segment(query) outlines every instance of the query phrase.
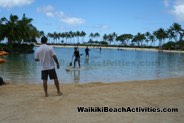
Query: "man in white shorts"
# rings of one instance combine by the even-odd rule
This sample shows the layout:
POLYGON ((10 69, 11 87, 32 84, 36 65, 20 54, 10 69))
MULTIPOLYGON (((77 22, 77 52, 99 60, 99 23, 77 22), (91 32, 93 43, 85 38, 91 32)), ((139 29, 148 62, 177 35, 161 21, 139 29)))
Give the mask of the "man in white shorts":
POLYGON ((54 79, 55 87, 56 85, 58 95, 62 95, 62 92, 61 94, 59 83, 55 69, 55 65, 54 62, 56 63, 57 67, 58 70, 60 67, 58 60, 54 51, 53 48, 47 45, 47 40, 48 40, 44 35, 41 39, 41 41, 42 45, 36 50, 35 55, 35 61, 40 61, 41 63, 42 69, 41 74, 41 78, 43 81, 43 86, 46 98, 47 97, 48 97, 47 87, 47 83, 48 77, 48 75, 51 80, 54 79))

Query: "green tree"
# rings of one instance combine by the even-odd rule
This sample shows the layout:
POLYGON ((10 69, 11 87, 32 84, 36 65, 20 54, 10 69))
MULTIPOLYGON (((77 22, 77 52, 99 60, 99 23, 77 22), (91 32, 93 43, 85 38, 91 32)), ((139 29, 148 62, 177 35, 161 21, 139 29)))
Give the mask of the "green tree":
POLYGON ((154 34, 150 34, 150 36, 148 37, 151 42, 151 46, 155 46, 156 36, 155 38, 154 34))
POLYGON ((111 34, 107 35, 107 41, 109 41, 110 46, 111 44, 111 43, 113 40, 113 36, 114 35, 111 34))
POLYGON ((147 47, 150 40, 150 36, 151 36, 150 32, 147 32, 144 34, 145 36, 146 45, 147 47))
POLYGON ((167 34, 165 30, 162 28, 158 29, 158 30, 154 32, 154 34, 159 41, 159 48, 161 51, 162 48, 163 40, 167 38, 167 34))
POLYGON ((132 34, 123 34, 119 36, 115 39, 118 41, 121 41, 123 45, 128 45, 131 38, 132 40, 133 36, 132 34))
POLYGON ((103 37, 103 41, 107 42, 108 37, 107 34, 104 34, 103 37))
POLYGON ((77 45, 79 42, 79 38, 81 35, 80 31, 77 31, 76 33, 77 41, 77 45))
POLYGON ((93 42, 94 40, 92 39, 96 36, 92 33, 90 33, 89 36, 90 37, 93 42))
POLYGON ((97 39, 95 40, 98 41, 98 39, 100 36, 101 35, 97 32, 92 36, 97 39))
POLYGON ((117 36, 118 35, 114 32, 111 34, 113 38, 113 42, 116 40, 117 36))
POLYGON ((181 25, 177 23, 174 23, 171 27, 170 25, 171 32, 172 30, 174 34, 171 36, 174 36, 175 42, 179 41, 180 40, 182 40, 183 34, 182 35, 183 31, 181 25), (178 38, 179 36, 179 39, 178 38))
POLYGON ((133 42, 137 43, 138 46, 140 46, 140 42, 142 47, 142 44, 143 40, 145 40, 146 39, 144 34, 138 33, 136 34, 138 35, 135 35, 132 41, 133 42))
POLYGON ((84 38, 86 35, 87 34, 83 31, 81 32, 82 42, 84 42, 84 38))
POLYGON ((20 39, 18 29, 17 23, 18 21, 18 16, 14 15, 10 15, 9 21, 6 17, 5 19, 5 17, 1 18, 1 20, 3 24, 2 29, 1 31, 2 35, 1 39, 7 38, 8 39, 8 43, 11 44, 14 42, 12 41, 16 41, 20 39))
POLYGON ((8 39, 8 43, 11 44, 14 42, 19 42, 17 43, 25 42, 29 42, 33 40, 35 40, 36 37, 39 37, 39 31, 31 24, 32 20, 31 18, 27 18, 24 13, 23 16, 21 20, 19 20, 17 15, 10 15, 9 20, 6 18, 5 17, 1 18, 1 23, 0 38, 2 41, 5 37, 6 38, 8 39))

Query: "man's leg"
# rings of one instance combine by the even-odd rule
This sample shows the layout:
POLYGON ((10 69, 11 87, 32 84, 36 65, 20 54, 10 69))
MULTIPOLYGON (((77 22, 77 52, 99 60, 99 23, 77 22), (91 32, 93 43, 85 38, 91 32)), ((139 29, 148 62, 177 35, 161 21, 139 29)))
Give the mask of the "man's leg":
POLYGON ((74 63, 74 67, 75 69, 76 61, 77 61, 75 57, 74 63))
POLYGON ((78 63, 80 69, 80 58, 78 58, 78 63))
POLYGON ((55 69, 53 69, 49 71, 49 73, 50 79, 54 79, 54 81, 57 91, 58 95, 62 95, 61 91, 60 90, 59 82, 57 76, 55 69))
POLYGON ((60 90, 59 82, 58 79, 54 79, 55 87, 56 85, 58 95, 62 95, 61 91, 60 90))
POLYGON ((47 86, 48 72, 47 70, 43 70, 42 72, 41 70, 41 77, 43 81, 43 88, 45 93, 45 97, 48 97, 47 86))
POLYGON ((47 80, 43 80, 43 86, 45 94, 45 97, 48 97, 47 86, 47 80))

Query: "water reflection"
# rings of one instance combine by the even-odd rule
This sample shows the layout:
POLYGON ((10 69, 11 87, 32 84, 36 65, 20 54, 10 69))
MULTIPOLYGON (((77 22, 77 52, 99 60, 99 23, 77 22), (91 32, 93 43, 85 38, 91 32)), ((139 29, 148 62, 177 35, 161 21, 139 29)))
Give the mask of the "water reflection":
POLYGON ((78 71, 74 71, 74 79, 75 83, 79 83, 80 81, 80 70, 76 70, 78 71))

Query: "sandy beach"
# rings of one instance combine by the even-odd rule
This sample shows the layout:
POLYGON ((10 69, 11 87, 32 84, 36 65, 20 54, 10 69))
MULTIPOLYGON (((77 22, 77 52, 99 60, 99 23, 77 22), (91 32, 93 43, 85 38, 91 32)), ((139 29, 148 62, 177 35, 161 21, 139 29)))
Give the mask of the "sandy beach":
POLYGON ((183 123, 184 119, 184 78, 172 78, 170 79, 143 81, 124 82, 118 83, 107 83, 107 84, 98 82, 94 83, 84 84, 62 84, 60 85, 64 94, 63 96, 57 96, 55 87, 51 82, 48 87, 49 97, 44 97, 43 89, 41 84, 11 84, 3 86, 0 86, 0 122, 3 123, 111 123, 115 122, 122 123, 177 123, 183 123), (127 107, 134 108, 139 107, 143 108, 147 107, 154 108, 177 108, 179 112, 82 112, 84 113, 78 112, 77 107, 101 107, 116 108, 127 107))

